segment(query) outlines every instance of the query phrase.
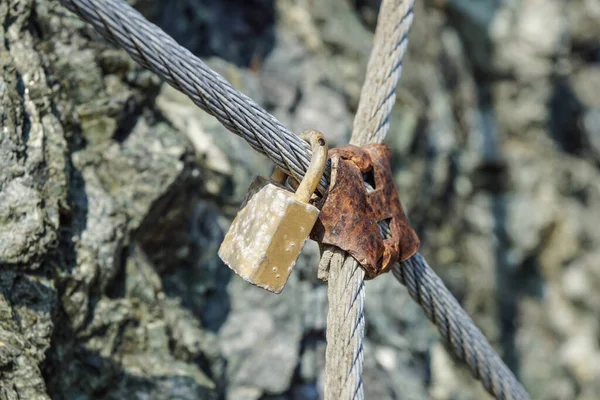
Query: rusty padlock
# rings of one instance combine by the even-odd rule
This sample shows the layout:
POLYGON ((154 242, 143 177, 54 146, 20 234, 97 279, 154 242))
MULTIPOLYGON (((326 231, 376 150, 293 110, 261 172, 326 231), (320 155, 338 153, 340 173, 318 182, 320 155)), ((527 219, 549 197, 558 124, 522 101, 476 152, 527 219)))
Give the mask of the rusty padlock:
POLYGON ((225 237, 218 252, 219 257, 237 274, 247 281, 274 293, 280 293, 286 283, 300 253, 319 215, 319 210, 308 202, 317 186, 324 171, 327 160, 328 145, 322 133, 312 130, 304 133, 301 137, 311 144, 313 155, 308 169, 304 178, 300 183, 295 193, 288 190, 284 185, 286 174, 277 167, 270 180, 258 175, 249 188, 246 198, 225 237))

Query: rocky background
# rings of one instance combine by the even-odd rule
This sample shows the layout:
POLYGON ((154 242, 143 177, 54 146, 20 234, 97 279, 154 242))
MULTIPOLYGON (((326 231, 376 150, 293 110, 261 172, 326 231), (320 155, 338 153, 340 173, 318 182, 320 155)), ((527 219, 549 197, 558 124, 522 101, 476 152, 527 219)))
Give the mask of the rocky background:
MULTIPOLYGON (((327 288, 316 279, 317 245, 309 243, 283 294, 276 296, 246 284, 221 263, 215 253, 253 175, 269 173, 272 165, 185 98, 111 46, 55 0, 1 0, 0 5, 0 351, 0 399, 321 399, 323 394, 327 288)), ((596 0, 419 0, 388 142, 393 149, 395 174, 405 207, 422 240, 422 252, 536 399, 599 399, 600 391, 600 3, 596 0)), ((348 140, 372 40, 379 0, 136 0, 132 5, 294 130, 321 129, 335 146, 348 140)), ((488 399, 470 373, 445 350, 434 328, 391 275, 367 283, 367 322, 364 378, 366 399, 488 399)))

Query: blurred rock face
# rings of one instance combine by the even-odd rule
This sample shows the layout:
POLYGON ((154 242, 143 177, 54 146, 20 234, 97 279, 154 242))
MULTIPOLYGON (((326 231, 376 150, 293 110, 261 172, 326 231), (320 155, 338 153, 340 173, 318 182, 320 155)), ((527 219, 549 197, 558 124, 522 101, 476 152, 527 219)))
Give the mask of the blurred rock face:
MULTIPOLYGON (((278 297, 244 283, 219 261, 216 252, 254 174, 270 174, 270 163, 184 97, 132 62, 124 52, 110 48, 94 31, 53 1, 10 0, 0 3, 0 121, 0 398, 321 399, 325 354, 326 287, 316 279, 317 247, 309 243, 283 293, 278 297)), ((409 217, 421 236, 423 253, 528 389, 533 399, 595 399, 600 391, 599 323, 600 249, 600 8, 595 0, 526 0, 519 2, 453 0, 419 2, 387 143, 393 148, 396 179, 409 217)), ((309 0, 137 2, 132 4, 295 131, 319 128, 335 146, 348 141, 370 49, 378 1, 309 0)), ((486 399, 480 387, 440 344, 436 331, 392 276, 383 276, 367 284, 364 392, 368 399, 486 399)))

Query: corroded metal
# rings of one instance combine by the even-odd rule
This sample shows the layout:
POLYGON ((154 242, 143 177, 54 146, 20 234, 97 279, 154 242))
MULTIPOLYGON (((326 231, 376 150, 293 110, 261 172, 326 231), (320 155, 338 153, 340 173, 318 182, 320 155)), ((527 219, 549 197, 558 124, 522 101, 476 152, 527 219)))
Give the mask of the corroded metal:
POLYGON ((404 261, 417 253, 420 244, 418 236, 410 226, 401 204, 399 196, 394 184, 390 164, 390 150, 384 143, 359 147, 350 145, 330 150, 332 171, 330 187, 318 205, 322 210, 310 236, 320 243, 334 245, 348 252, 362 265, 366 272, 366 279, 370 279, 389 271, 395 261, 404 261), (387 225, 389 237, 384 238, 379 227, 379 223, 387 225), (365 177, 371 175, 374 187, 370 191, 365 184, 365 177))
POLYGON ((304 179, 300 183, 295 193, 288 190, 283 185, 286 175, 277 168, 270 180, 257 176, 250 187, 242 206, 225 237, 218 253, 220 258, 235 272, 248 282, 275 293, 281 292, 319 215, 319 210, 308 202, 317 186, 325 168, 327 157, 327 142, 319 131, 307 131, 302 137, 310 142, 313 150, 312 160, 304 179))

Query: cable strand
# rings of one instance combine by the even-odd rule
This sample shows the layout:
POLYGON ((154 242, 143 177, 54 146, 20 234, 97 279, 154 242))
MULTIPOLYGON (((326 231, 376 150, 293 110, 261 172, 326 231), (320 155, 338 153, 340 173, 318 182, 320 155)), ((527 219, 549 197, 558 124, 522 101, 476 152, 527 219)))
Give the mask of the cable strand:
MULTIPOLYGON (((254 150, 266 155, 278 166, 297 179, 302 179, 309 164, 311 155, 310 146, 252 100, 232 87, 228 82, 189 51, 178 44, 159 28, 145 19, 141 14, 121 0, 60 0, 63 5, 84 20, 92 24, 96 30, 110 42, 126 50, 136 62, 156 73, 171 86, 187 95, 196 105, 215 117, 230 131, 246 140, 254 150)), ((319 186, 319 191, 324 192, 328 184, 329 164, 319 186)))
MULTIPOLYGON (((108 42, 127 51, 136 62, 154 72, 170 85, 187 95, 196 105, 214 117, 230 131, 246 140, 253 149, 268 156, 275 164, 297 179, 301 179, 308 168, 311 155, 310 146, 247 96, 236 90, 222 77, 122 0, 60 0, 64 6, 92 25, 108 42)), ((465 361, 475 377, 480 379, 487 390, 498 399, 525 400, 529 398, 526 392, 421 255, 417 254, 413 258, 393 267, 392 272, 399 281, 406 286, 411 297, 420 304, 428 318, 435 324, 456 355, 465 361)), ((327 399, 364 399, 362 376, 364 349, 364 271, 356 261, 340 250, 325 246, 321 267, 324 271, 329 263, 329 278, 328 297, 331 305, 327 321, 327 399)), ((402 70, 402 64, 408 41, 407 35, 414 18, 414 0, 383 0, 375 35, 374 47, 368 65, 359 105, 355 118, 351 143, 358 145, 381 142, 389 131, 389 117, 396 98, 396 86, 402 70)), ((330 173, 329 164, 318 188, 322 193, 326 190, 330 173)))
POLYGON ((457 356, 468 364, 475 378, 480 379, 485 389, 498 399, 527 400, 529 396, 523 387, 497 354, 474 323, 431 268, 421 254, 418 253, 410 259, 402 263, 397 263, 392 267, 392 272, 399 282, 406 286, 410 295, 424 310, 427 316, 436 315, 436 320, 430 318, 438 327, 440 333, 448 343, 456 343, 450 347, 457 356), (425 295, 437 300, 430 303, 424 300, 425 295), (446 319, 446 324, 439 323, 438 317, 446 319), (443 327, 451 327, 447 331, 443 327))

